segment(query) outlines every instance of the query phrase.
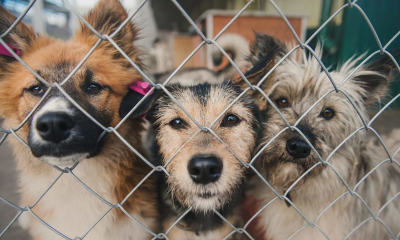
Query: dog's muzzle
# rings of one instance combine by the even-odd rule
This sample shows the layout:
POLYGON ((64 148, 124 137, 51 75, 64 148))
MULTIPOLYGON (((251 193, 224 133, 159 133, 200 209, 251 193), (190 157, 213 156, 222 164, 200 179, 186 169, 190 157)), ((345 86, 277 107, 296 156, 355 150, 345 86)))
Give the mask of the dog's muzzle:
MULTIPOLYGON (((97 141, 103 130, 82 113, 73 107, 67 99, 60 97, 51 97, 43 105, 33 116, 30 125, 28 140, 28 144, 34 156, 43 160, 51 164, 61 166, 70 165, 87 158, 95 156, 101 149, 102 145, 102 141, 97 141)), ((96 112, 88 112, 96 118, 96 112)), ((108 125, 108 121, 103 124, 108 125)))
POLYGON ((220 177, 222 172, 223 166, 222 161, 218 158, 214 156, 196 156, 190 160, 188 165, 188 169, 190 176, 195 183, 206 185, 206 184, 211 183, 217 181, 220 177))
POLYGON ((69 137, 75 125, 75 121, 72 117, 65 113, 59 112, 52 112, 45 114, 38 119, 35 126, 39 134, 43 140, 49 141, 57 144, 69 137))
POLYGON ((304 158, 308 156, 309 156, 310 152, 311 152, 311 148, 306 141, 303 140, 296 137, 295 137, 287 140, 286 145, 286 149, 288 153, 296 159, 300 158, 304 158))
MULTIPOLYGON (((311 146, 304 140, 302 136, 296 132, 286 141, 286 151, 295 159, 301 159, 305 158, 309 156, 311 152, 311 146)), ((297 127, 313 146, 315 146, 316 137, 314 133, 312 132, 312 128, 310 127, 306 124, 301 124, 297 126, 297 127)))

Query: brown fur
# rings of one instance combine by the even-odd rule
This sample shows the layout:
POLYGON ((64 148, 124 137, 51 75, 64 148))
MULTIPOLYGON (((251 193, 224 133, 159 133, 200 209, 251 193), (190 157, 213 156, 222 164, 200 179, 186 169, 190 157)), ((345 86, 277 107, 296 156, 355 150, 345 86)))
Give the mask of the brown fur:
MULTIPOLYGON (((121 120, 119 109, 123 98, 128 92, 127 86, 141 77, 137 71, 109 42, 103 41, 77 72, 63 85, 63 89, 85 110, 98 113, 98 122, 115 127, 121 120), (88 96, 81 88, 88 70, 92 71, 93 81, 105 87, 100 94, 88 96), (108 124, 103 117, 109 118, 108 124)), ((31 27, 20 22, 4 40, 21 50, 21 59, 49 83, 61 82, 81 61, 98 39, 84 24, 77 32, 75 38, 65 42, 34 33, 31 27)), ((96 156, 82 161, 73 171, 80 179, 101 196, 111 203, 120 203, 151 169, 141 160, 112 132, 103 137, 105 145, 96 156), (100 178, 109 183, 111 187, 96 185, 95 177, 100 178)), ((0 115, 5 118, 4 129, 16 128, 42 98, 31 94, 28 89, 35 84, 46 88, 39 80, 17 60, 0 55, 0 115)), ((20 172, 22 203, 31 205, 39 197, 59 173, 47 163, 33 156, 30 150, 12 136, 7 137, 13 148, 20 172)), ((57 216, 58 212, 56 208, 51 208, 51 203, 65 194, 65 199, 69 199, 75 193, 67 187, 64 192, 57 186, 73 186, 81 190, 82 187, 65 173, 48 193, 32 210, 40 217, 69 237, 74 237, 84 233, 53 222, 50 219, 64 218, 66 222, 69 216, 57 216)), ((156 217, 156 199, 153 180, 150 178, 144 182, 122 206, 127 212, 136 216, 148 227, 153 230, 156 217)), ((112 34, 128 16, 119 1, 101 0, 85 19, 101 34, 112 34)), ((129 22, 113 39, 138 66, 142 66, 140 59, 140 52, 133 42, 137 37, 137 27, 129 22)), ((118 133, 132 146, 141 153, 140 134, 143 130, 143 119, 129 119, 118 128, 118 133)), ((49 230, 31 217, 29 227, 32 236, 39 239, 54 239, 49 230)), ((130 221, 121 210, 113 210, 102 221, 106 219, 122 226, 130 221)), ((0 28, 2 32, 11 25, 15 18, 1 6, 0 28)), ((27 142, 32 118, 16 132, 23 141, 27 142)), ((95 227, 87 238, 95 237, 101 228, 113 225, 95 227)), ((87 198, 93 198, 92 194, 79 191, 75 194, 82 194, 82 203, 87 198)), ((89 229, 94 220, 79 219, 89 229)), ((48 96, 61 95, 55 87, 48 96)), ((72 215, 75 206, 70 206, 72 215)), ((128 237, 121 234, 122 238, 128 237)), ((68 205, 62 207, 68 209, 68 205)))
MULTIPOLYGON (((160 192, 162 204, 162 227, 164 232, 191 206, 192 210, 169 232, 168 237, 176 239, 224 239, 233 229, 223 222, 213 211, 215 209, 237 227, 243 224, 238 213, 238 205, 241 198, 245 169, 236 157, 230 152, 229 147, 243 163, 248 163, 252 156, 254 148, 257 144, 260 130, 258 110, 249 95, 244 95, 223 115, 219 116, 243 90, 239 87, 227 81, 221 84, 213 84, 205 83, 192 86, 172 85, 167 87, 168 91, 180 102, 186 111, 203 126, 210 127, 224 143, 220 142, 212 133, 199 131, 199 127, 192 121, 184 111, 175 104, 167 94, 157 95, 152 97, 155 104, 149 115, 155 129, 155 138, 159 152, 158 164, 165 166, 170 176, 161 176, 160 192), (221 175, 215 182, 201 183, 196 182, 192 179, 188 169, 192 160, 199 156, 214 156, 220 159, 223 165, 221 175), (224 122, 228 115, 236 115, 240 120, 239 124, 234 126, 225 126, 224 122), (179 119, 184 122, 182 129, 175 129, 171 123, 174 119, 179 119), (215 125, 209 125, 216 119, 215 125)), ((242 239, 245 235, 235 234, 228 239, 242 239)))
MULTIPOLYGON (((238 185, 241 179, 243 169, 240 163, 219 140, 210 133, 206 133, 200 132, 186 144, 166 167, 167 171, 172 174, 168 179, 173 195, 186 207, 193 205, 193 199, 184 185, 190 184, 191 180, 184 182, 187 177, 187 165, 189 160, 196 155, 201 155, 213 154, 223 159, 227 174, 233 174, 237 175, 236 180, 232 179, 228 175, 226 180, 231 179, 225 187, 220 187, 215 192, 225 191, 228 196, 231 188, 238 185)), ((163 157, 164 165, 174 154, 198 129, 198 128, 177 105, 172 103, 167 105, 162 104, 156 111, 156 125, 160 126, 157 131, 156 139, 160 147, 160 152, 163 157), (189 124, 188 129, 178 132, 167 125, 171 121, 176 118, 180 118, 189 124)), ((250 159, 255 142, 256 133, 251 128, 251 123, 256 120, 241 103, 232 106, 229 112, 235 115, 241 116, 243 123, 238 126, 233 128, 225 127, 219 127, 222 119, 213 126, 215 133, 231 148, 232 148, 239 158, 246 162, 250 159)), ((177 100, 182 103, 185 109, 204 126, 208 126, 229 104, 234 98, 234 93, 227 88, 225 94, 219 89, 212 88, 210 92, 208 103, 204 106, 191 91, 176 91, 177 100)), ((223 205, 226 198, 221 195, 221 201, 217 206, 223 205)), ((168 101, 168 96, 161 99, 159 103, 168 101)), ((194 191, 199 191, 197 185, 192 187, 194 191)), ((197 210, 202 212, 202 207, 197 210)))

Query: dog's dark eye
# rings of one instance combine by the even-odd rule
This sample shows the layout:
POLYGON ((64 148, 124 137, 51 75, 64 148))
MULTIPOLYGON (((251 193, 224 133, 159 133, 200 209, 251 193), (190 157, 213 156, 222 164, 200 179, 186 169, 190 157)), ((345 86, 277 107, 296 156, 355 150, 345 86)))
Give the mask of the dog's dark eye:
POLYGON ((327 108, 321 112, 320 116, 321 116, 326 119, 329 120, 333 118, 335 114, 334 110, 330 109, 331 108, 327 108))
POLYGON ((228 114, 230 115, 225 116, 221 123, 221 127, 232 127, 237 125, 241 122, 240 121, 239 117, 236 116, 232 114, 228 114))
POLYGON ((102 86, 98 84, 93 83, 91 84, 86 88, 86 92, 90 94, 96 94, 102 91, 103 89, 103 87, 102 86))
POLYGON ((278 99, 275 101, 276 105, 280 108, 285 108, 289 106, 289 103, 287 99, 285 98, 282 98, 278 99))
POLYGON ((179 118, 175 118, 177 119, 173 119, 169 124, 172 128, 179 130, 180 129, 186 128, 187 125, 185 121, 179 118))
POLYGON ((30 93, 32 93, 34 95, 40 96, 44 94, 44 90, 45 91, 43 87, 36 85, 34 86, 33 86, 28 89, 30 93))

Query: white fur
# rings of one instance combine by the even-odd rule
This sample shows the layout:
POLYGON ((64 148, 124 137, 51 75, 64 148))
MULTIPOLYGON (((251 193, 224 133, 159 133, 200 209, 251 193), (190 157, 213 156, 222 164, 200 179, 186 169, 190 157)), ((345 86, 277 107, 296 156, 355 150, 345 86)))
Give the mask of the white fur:
POLYGON ((61 157, 45 156, 41 157, 42 160, 52 165, 61 166, 69 166, 86 158, 89 156, 89 153, 80 153, 78 154, 74 154, 67 156, 61 157))
MULTIPOLYGON (((50 190, 32 210, 34 212, 38 210, 38 214, 43 220, 63 234, 71 238, 80 237, 84 235, 90 228, 109 208, 108 206, 93 195, 79 183, 69 174, 63 174, 50 190)), ((145 230, 132 220, 125 216, 117 222, 115 214, 120 209, 114 209, 109 212, 95 227, 85 238, 89 240, 110 239, 148 239, 149 235, 145 230)), ((80 163, 73 172, 78 178, 94 191, 112 204, 116 203, 114 192, 113 176, 107 172, 105 166, 98 163, 105 160, 99 157, 88 159, 80 163)), ((20 183, 24 196, 34 196, 38 197, 49 187, 51 182, 59 175, 58 171, 51 169, 42 173, 42 175, 36 175, 27 170, 21 174, 20 183)), ((24 213, 19 219, 19 224, 25 228, 29 227, 30 231, 36 236, 41 236, 37 239, 46 240, 62 239, 62 238, 35 219, 28 213, 24 213)), ((152 226, 153 220, 145 219, 133 213, 130 213, 137 219, 146 226, 152 226)))

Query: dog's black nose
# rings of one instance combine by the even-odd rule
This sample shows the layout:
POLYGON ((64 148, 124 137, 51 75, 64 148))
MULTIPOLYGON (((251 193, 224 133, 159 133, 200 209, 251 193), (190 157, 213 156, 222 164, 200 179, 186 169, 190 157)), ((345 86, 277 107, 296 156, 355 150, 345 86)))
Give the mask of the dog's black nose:
POLYGON ((287 139, 286 148, 287 152, 292 156, 295 158, 304 158, 308 156, 310 154, 311 148, 306 141, 302 140, 298 138, 292 138, 288 140, 287 139))
POLYGON ((67 138, 70 134, 72 129, 75 125, 74 121, 69 115, 65 113, 54 112, 45 114, 38 119, 36 124, 36 128, 38 131, 40 136, 45 140, 53 142, 58 143, 67 138))
POLYGON ((218 180, 221 175, 222 170, 223 166, 222 161, 218 158, 214 156, 200 156, 192 158, 189 162, 188 167, 188 169, 189 173, 193 181, 200 184, 206 184, 218 180))

